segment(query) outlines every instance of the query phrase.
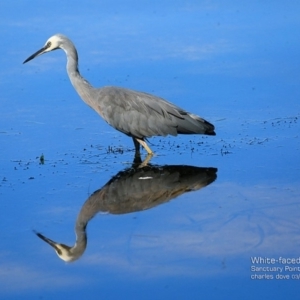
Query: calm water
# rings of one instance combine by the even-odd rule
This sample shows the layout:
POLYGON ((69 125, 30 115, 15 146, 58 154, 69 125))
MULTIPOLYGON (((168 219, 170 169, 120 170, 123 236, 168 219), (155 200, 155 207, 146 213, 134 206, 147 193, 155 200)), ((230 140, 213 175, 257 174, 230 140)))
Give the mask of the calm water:
POLYGON ((24 2, 14 5, 9 2, 0 4, 1 39, 0 158, 1 240, 0 249, 0 296, 4 299, 61 299, 65 298, 142 299, 157 299, 270 299, 295 298, 300 290, 300 237, 299 130, 300 126, 299 83, 300 78, 299 6, 296 2, 264 4, 253 2, 247 6, 231 1, 225 6, 217 1, 152 2, 140 4, 133 1, 88 1, 84 4, 75 2, 73 6, 57 2, 24 2), (25 65, 23 61, 42 46, 49 37, 58 32, 68 35, 75 43, 79 52, 81 73, 95 86, 116 85, 144 91, 158 95, 204 117, 216 125, 217 137, 189 136, 150 139, 151 147, 156 154, 144 170, 131 168, 134 154, 132 140, 111 128, 80 100, 70 83, 65 70, 65 56, 62 50, 47 54, 25 65), (35 232, 50 240, 73 248, 58 257, 53 248, 39 238, 35 232))

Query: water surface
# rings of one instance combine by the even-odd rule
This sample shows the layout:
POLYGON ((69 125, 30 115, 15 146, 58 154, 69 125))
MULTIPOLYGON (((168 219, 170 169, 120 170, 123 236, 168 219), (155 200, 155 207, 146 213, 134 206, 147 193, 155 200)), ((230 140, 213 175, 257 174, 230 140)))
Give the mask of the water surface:
MULTIPOLYGON (((194 1, 139 4, 134 1, 102 1, 101 5, 92 1, 67 5, 56 2, 34 2, 16 4, 0 3, 2 45, 0 59, 1 63, 0 134, 1 153, 0 164, 1 231, 0 262, 0 296, 6 299, 32 298, 101 297, 107 299, 153 299, 153 294, 158 299, 225 299, 269 299, 295 298, 299 291, 299 220, 300 199, 299 186, 299 42, 296 34, 299 30, 298 4, 275 2, 268 4, 253 2, 247 5, 232 0, 225 5, 217 1, 198 2, 194 1), (74 246, 76 220, 90 197, 103 189, 116 176, 122 174, 131 167, 134 155, 132 140, 111 128, 80 100, 67 78, 64 52, 56 51, 40 57, 23 66, 23 61, 42 46, 49 37, 58 32, 68 35, 78 47, 81 73, 95 86, 115 85, 153 93, 206 118, 216 125, 217 137, 187 136, 150 139, 151 147, 156 154, 150 162, 161 177, 172 166, 188 166, 217 170, 217 177, 199 186, 190 178, 185 181, 176 173, 166 185, 171 190, 175 189, 171 184, 183 181, 193 185, 154 205, 143 207, 141 202, 154 193, 132 193, 140 207, 115 214, 108 209, 99 210, 87 224, 87 247, 74 262, 67 263, 60 259, 52 248, 35 235, 35 231, 52 240, 70 246, 74 246), (267 263, 268 259, 275 259, 275 264, 267 263)), ((145 174, 138 180, 151 180, 145 174)))

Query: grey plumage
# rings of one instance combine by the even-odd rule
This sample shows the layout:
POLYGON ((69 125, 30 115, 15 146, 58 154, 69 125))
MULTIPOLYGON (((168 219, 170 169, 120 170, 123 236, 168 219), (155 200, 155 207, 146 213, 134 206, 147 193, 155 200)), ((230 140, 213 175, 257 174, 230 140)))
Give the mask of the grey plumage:
POLYGON ((144 140, 153 136, 161 136, 183 134, 198 134, 215 135, 214 126, 202 118, 183 109, 161 98, 145 93, 118 87, 105 87, 96 89, 89 84, 80 74, 78 68, 78 56, 76 48, 69 38, 63 35, 57 34, 48 39, 44 47, 25 60, 24 64, 39 55, 59 48, 64 50, 67 56, 67 71, 72 84, 84 102, 96 111, 109 124, 116 129, 133 138, 137 153, 139 153, 139 143, 147 150, 148 154, 152 154, 151 150, 147 145, 144 140))

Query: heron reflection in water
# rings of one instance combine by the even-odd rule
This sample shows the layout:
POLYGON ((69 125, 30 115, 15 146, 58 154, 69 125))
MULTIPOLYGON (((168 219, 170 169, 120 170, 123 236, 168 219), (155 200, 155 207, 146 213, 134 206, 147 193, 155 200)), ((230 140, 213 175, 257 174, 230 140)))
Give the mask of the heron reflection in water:
POLYGON ((151 166, 149 165, 143 168, 134 167, 123 170, 116 175, 104 186, 92 194, 83 205, 77 218, 75 227, 76 241, 72 247, 59 243, 55 242, 41 234, 36 232, 37 236, 54 248, 59 258, 67 262, 71 262, 76 260, 81 257, 85 250, 87 245, 87 239, 86 228, 89 221, 99 212, 107 212, 113 214, 123 214, 145 210, 156 206, 166 202, 186 192, 198 190, 212 183, 217 177, 217 168, 205 168, 180 165, 176 166, 151 166))

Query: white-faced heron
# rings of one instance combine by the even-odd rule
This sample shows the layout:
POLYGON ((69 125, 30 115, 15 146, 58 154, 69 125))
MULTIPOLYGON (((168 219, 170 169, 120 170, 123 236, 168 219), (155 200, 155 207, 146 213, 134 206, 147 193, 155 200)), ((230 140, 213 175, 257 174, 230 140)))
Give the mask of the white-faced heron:
POLYGON ((78 68, 78 56, 76 48, 70 39, 65 36, 60 34, 56 34, 48 39, 44 47, 39 50, 24 61, 25 63, 40 55, 57 49, 61 49, 65 51, 67 58, 67 72, 72 84, 84 102, 96 111, 109 124, 116 129, 133 138, 134 143, 137 155, 141 144, 151 156, 152 151, 146 143, 147 138, 154 136, 162 136, 182 134, 196 134, 215 135, 214 126, 202 118, 194 114, 190 113, 179 107, 161 98, 145 93, 118 87, 113 87, 109 86, 101 88, 93 88, 80 74, 78 68))

